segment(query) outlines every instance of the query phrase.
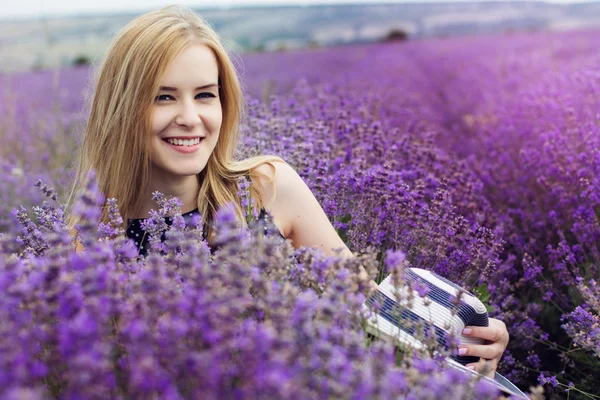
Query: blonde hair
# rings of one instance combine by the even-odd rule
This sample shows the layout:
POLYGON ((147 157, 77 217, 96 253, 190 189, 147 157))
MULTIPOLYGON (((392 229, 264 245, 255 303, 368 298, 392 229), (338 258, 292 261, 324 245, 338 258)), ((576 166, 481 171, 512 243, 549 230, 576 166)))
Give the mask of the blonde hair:
MULTIPOLYGON (((242 92, 235 68, 215 31, 196 13, 184 7, 171 6, 138 17, 127 24, 114 39, 99 73, 79 157, 78 169, 68 202, 69 207, 84 188, 88 173, 91 169, 95 170, 97 183, 101 192, 108 198, 116 198, 125 224, 141 207, 140 193, 148 193, 150 175, 149 139, 151 108, 155 96, 159 88, 159 81, 171 61, 193 40, 198 40, 213 51, 217 59, 222 113, 222 121, 219 138, 206 166, 197 176, 201 184, 197 200, 198 208, 205 223, 210 223, 217 209, 228 203, 234 203, 236 215, 241 225, 245 224, 238 194, 238 178, 243 175, 257 176, 256 167, 267 162, 274 171, 273 161, 284 161, 276 156, 260 156, 238 161, 233 160, 234 150, 238 140, 240 125, 244 110, 242 92)), ((252 186, 250 194, 259 208, 263 202, 257 189, 252 186)), ((108 222, 108 209, 103 207, 101 222, 108 222)), ((72 214, 69 218, 69 225, 72 229, 78 222, 72 214)), ((212 228, 207 236, 211 238, 212 228)))

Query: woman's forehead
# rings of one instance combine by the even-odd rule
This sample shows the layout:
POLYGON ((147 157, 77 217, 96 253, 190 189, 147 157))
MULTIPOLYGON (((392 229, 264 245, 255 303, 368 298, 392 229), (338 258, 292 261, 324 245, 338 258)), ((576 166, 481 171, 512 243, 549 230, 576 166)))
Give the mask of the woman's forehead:
POLYGON ((160 82, 162 86, 176 87, 179 86, 205 86, 211 84, 217 84, 219 75, 218 64, 216 57, 212 49, 201 43, 195 43, 193 42, 179 53, 170 63, 164 73, 160 82))

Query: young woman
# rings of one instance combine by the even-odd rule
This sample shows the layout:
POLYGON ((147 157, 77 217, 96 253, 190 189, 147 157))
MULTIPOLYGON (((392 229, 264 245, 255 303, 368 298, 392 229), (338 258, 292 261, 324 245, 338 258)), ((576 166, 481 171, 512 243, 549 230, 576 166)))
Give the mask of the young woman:
MULTIPOLYGON (((169 7, 135 18, 117 35, 100 70, 82 147, 76 180, 71 198, 81 190, 89 171, 93 168, 100 189, 106 197, 118 199, 120 211, 125 221, 139 221, 157 206, 150 196, 155 191, 178 197, 183 202, 182 213, 198 212, 208 224, 218 208, 232 202, 241 225, 244 220, 239 200, 237 183, 240 176, 247 175, 252 179, 251 194, 258 206, 269 212, 282 236, 290 240, 294 247, 315 247, 331 254, 340 249, 343 256, 352 257, 351 252, 337 234, 317 200, 298 174, 279 157, 264 156, 238 161, 233 159, 243 109, 241 89, 236 72, 216 33, 195 13, 185 8, 169 7)), ((463 354, 477 356, 491 360, 489 365, 494 371, 508 341, 508 334, 503 323, 493 318, 489 328, 472 327, 470 335, 487 339, 490 344, 465 346, 463 354)), ((101 218, 105 221, 109 218, 105 209, 101 218)), ((478 370, 484 366, 482 362, 472 366, 478 370)))

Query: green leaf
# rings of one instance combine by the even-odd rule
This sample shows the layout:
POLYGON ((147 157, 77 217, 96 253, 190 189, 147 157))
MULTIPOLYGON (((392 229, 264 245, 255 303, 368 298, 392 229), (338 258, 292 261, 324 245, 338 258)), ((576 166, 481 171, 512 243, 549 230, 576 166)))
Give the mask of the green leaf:
POLYGON ((487 284, 483 284, 481 285, 473 288, 472 291, 475 296, 483 303, 486 308, 487 312, 491 312, 495 309, 489 304, 490 296, 489 292, 487 288, 487 284))

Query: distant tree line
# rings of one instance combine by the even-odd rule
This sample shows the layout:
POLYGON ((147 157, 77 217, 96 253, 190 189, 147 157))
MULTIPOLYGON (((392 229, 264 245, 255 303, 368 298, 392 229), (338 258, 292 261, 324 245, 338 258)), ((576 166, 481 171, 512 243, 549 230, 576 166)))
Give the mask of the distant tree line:
POLYGON ((382 41, 386 42, 399 41, 403 41, 408 40, 409 36, 407 32, 401 29, 397 28, 389 31, 382 41))

